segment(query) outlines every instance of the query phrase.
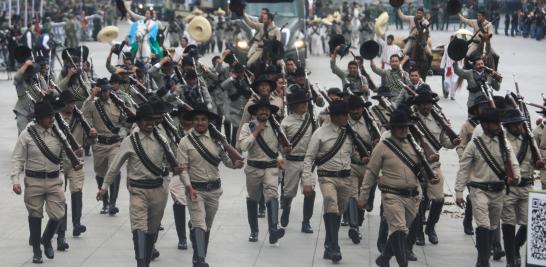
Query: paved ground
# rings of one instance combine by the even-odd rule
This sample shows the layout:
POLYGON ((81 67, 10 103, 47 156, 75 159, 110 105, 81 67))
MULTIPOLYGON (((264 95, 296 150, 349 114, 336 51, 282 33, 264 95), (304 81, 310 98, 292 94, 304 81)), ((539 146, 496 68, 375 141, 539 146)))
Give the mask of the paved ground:
MULTIPOLYGON (((303 197, 295 198, 290 225, 286 229, 286 234, 277 248, 269 245, 267 239, 267 221, 260 218, 260 243, 248 243, 249 230, 246 218, 245 200, 246 192, 243 172, 222 168, 224 193, 212 232, 208 260, 212 266, 328 266, 332 263, 322 259, 324 235, 322 219, 322 198, 318 194, 312 223, 315 233, 311 235, 299 233, 303 197)), ((95 202, 96 187, 91 164, 86 164, 87 179, 85 183, 83 221, 89 230, 79 238, 71 238, 71 225, 67 233, 70 249, 66 252, 57 252, 54 260, 44 260, 44 265, 67 266, 134 266, 134 255, 128 215, 128 193, 121 187, 119 199, 120 214, 113 217, 98 214, 101 203, 95 202)), ((16 95, 11 82, 2 81, 0 95, 0 122, 0 166, 5 171, 4 179, 0 179, 0 210, 0 221, 0 253, 2 259, 0 266, 16 266, 31 265, 32 250, 28 245, 28 233, 27 214, 22 197, 12 193, 8 174, 10 166, 9 161, 16 138, 17 132, 13 114, 11 110, 15 102, 16 95)), ((410 263, 411 266, 473 266, 476 256, 473 237, 463 234, 460 216, 462 211, 453 205, 452 190, 457 169, 457 159, 454 151, 442 151, 442 167, 446 181, 445 186, 447 206, 437 228, 441 244, 414 248, 420 261, 410 263)), ((494 38, 495 48, 501 56, 500 71, 504 77, 501 93, 514 89, 512 75, 516 74, 523 94, 528 101, 539 102, 540 93, 546 91, 542 88, 544 64, 546 57, 544 42, 500 36, 494 38)), ((367 215, 362 230, 364 237, 361 244, 355 245, 348 239, 346 226, 340 228, 340 241, 343 258, 340 264, 344 266, 374 266, 374 260, 378 255, 375 243, 377 238, 378 220, 378 202, 374 211, 367 215)), ((176 248, 177 241, 172 212, 172 201, 168 202, 163 222, 165 230, 161 232, 157 246, 162 256, 153 262, 153 266, 191 265, 191 250, 181 251, 176 248)), ((313 57, 308 59, 312 81, 319 83, 321 87, 339 86, 340 82, 328 69, 328 57, 313 57)), ((456 101, 442 99, 440 103, 457 131, 466 118, 466 91, 459 91, 456 101)), ((108 46, 104 44, 88 43, 99 76, 107 74, 104 64, 108 46)), ((433 32, 434 44, 445 43, 449 38, 447 32, 433 32)), ((430 77, 428 81, 439 94, 441 77, 430 77)), ((505 262, 495 262, 493 266, 504 266, 505 262)), ((345 67, 348 58, 339 63, 345 67)), ((210 62, 208 55, 203 62, 210 62)), ((379 83, 378 77, 374 75, 374 80, 379 83)))

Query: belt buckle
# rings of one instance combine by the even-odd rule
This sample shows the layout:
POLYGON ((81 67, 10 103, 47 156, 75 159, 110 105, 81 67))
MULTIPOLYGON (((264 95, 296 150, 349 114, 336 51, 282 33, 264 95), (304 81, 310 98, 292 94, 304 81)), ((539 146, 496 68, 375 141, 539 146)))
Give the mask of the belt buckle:
POLYGON ((212 183, 208 182, 206 185, 206 189, 207 191, 211 191, 213 186, 212 183))
POLYGON ((334 171, 334 175, 337 177, 341 177, 341 171, 337 170, 339 171, 334 171))
POLYGON ((488 191, 494 191, 494 187, 493 184, 487 184, 488 191))

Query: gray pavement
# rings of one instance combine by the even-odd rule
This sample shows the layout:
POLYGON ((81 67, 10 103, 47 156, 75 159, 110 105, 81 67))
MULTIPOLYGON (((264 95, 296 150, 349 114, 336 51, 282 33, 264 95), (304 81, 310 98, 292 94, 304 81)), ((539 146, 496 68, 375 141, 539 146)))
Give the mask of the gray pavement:
MULTIPOLYGON (((243 172, 221 168, 224 192, 219 211, 212 229, 211 242, 207 259, 211 266, 331 266, 331 262, 322 259, 324 236, 322 217, 322 199, 320 192, 316 199, 315 212, 311 222, 315 234, 300 234, 303 196, 294 200, 290 223, 286 229, 286 234, 278 246, 269 245, 267 238, 267 219, 260 219, 260 242, 252 243, 246 241, 249 233, 245 204, 246 191, 243 172)), ((71 245, 67 252, 57 252, 54 260, 44 259, 44 265, 61 266, 134 266, 134 256, 128 212, 128 194, 122 182, 118 204, 120 211, 116 216, 99 215, 100 204, 95 200, 96 186, 90 158, 86 158, 86 179, 84 190, 83 222, 89 230, 80 237, 72 237, 70 218, 66 241, 71 245)), ((10 157, 17 135, 17 131, 12 110, 16 97, 12 82, 2 81, 0 95, 0 122, 0 166, 6 172, 0 183, 0 207, 0 266, 31 266, 32 249, 28 246, 28 234, 27 214, 22 197, 12 193, 9 179, 10 157)), ((453 188, 458 162, 455 152, 444 150, 441 154, 443 171, 446 178, 445 188, 447 205, 437 227, 440 243, 436 245, 427 244, 414 249, 419 261, 410 262, 410 266, 474 266, 476 255, 473 236, 466 236, 462 230, 460 209, 453 205, 453 188)), ((545 92, 543 81, 546 58, 545 43, 526 39, 495 36, 493 40, 495 48, 501 57, 500 72, 504 77, 501 93, 514 89, 512 75, 516 74, 523 94, 528 101, 540 103, 540 93, 545 92)), ((360 244, 354 246, 347 235, 347 227, 341 227, 339 236, 343 259, 340 264, 344 266, 374 266, 374 260, 379 254, 376 249, 379 197, 376 197, 375 209, 367 215, 362 230, 364 238, 360 244)), ((161 232, 157 246, 162 255, 153 262, 152 266, 190 266, 192 250, 176 250, 177 240, 172 211, 172 200, 168 201, 163 222, 165 230, 161 232)), ((340 86, 340 81, 330 72, 328 58, 324 56, 308 58, 312 81, 319 83, 321 87, 340 86)), ((466 118, 466 90, 461 90, 454 101, 441 99, 440 103, 457 131, 466 118)), ((99 76, 107 74, 104 64, 109 46, 98 43, 88 43, 99 76)), ((449 39, 448 32, 433 32, 434 44, 446 43, 449 39)), ((441 81, 440 76, 430 77, 427 81, 439 94, 441 81)), ((492 266, 505 266, 505 261, 494 262, 492 266)), ((349 59, 338 62, 343 69, 349 59)), ((379 78, 372 73, 375 82, 379 85, 379 78)), ((202 60, 208 64, 210 56, 202 60)), ((396 264, 394 258, 391 263, 396 264)))

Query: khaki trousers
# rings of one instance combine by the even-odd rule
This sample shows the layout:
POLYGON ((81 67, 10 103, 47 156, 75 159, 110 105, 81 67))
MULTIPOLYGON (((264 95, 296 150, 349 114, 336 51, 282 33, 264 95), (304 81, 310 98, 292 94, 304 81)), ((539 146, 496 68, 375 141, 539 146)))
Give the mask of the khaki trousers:
POLYGON ((101 177, 105 177, 108 170, 109 164, 113 159, 117 153, 121 144, 118 141, 118 143, 110 145, 96 143, 93 147, 93 155, 94 167, 95 175, 101 177))
POLYGON ((43 208, 45 203, 45 210, 51 220, 59 220, 64 217, 65 211, 65 197, 62 186, 63 183, 61 179, 57 178, 49 178, 45 179, 37 178, 25 177, 24 181, 25 185, 24 194, 24 201, 30 217, 43 218, 43 208))
POLYGON ((163 186, 152 189, 146 189, 127 186, 130 194, 130 214, 131 230, 141 230, 149 234, 152 234, 157 232, 163 216, 167 200, 167 191, 163 186))
MULTIPOLYGON (((298 188, 300 184, 303 188, 302 180, 303 166, 303 161, 293 161, 285 160, 284 171, 284 186, 283 188, 285 197, 294 198, 297 194, 298 188)), ((312 186, 315 187, 315 179, 313 179, 312 186)))
POLYGON ((260 169, 252 167, 247 165, 244 171, 246 175, 246 182, 248 197, 255 202, 259 202, 263 192, 264 195, 264 199, 266 203, 272 199, 278 199, 278 168, 274 168, 260 169))
POLYGON ((429 200, 438 202, 444 200, 444 180, 443 173, 439 165, 438 167, 433 168, 434 173, 436 174, 438 179, 440 180, 438 183, 434 184, 428 183, 427 188, 427 195, 429 199, 429 200))
POLYGON ((505 191, 503 190, 499 192, 492 192, 484 191, 480 189, 469 186, 470 200, 471 198, 472 206, 473 218, 478 227, 483 227, 490 230, 495 230, 498 225, 503 206, 503 198, 505 191))
POLYGON ((219 207, 219 200, 223 192, 223 188, 218 189, 213 191, 198 191, 197 198, 195 201, 192 201, 190 196, 186 196, 189 201, 187 203, 191 223, 193 228, 200 228, 206 231, 210 231, 215 216, 219 207))
POLYGON ((502 224, 519 225, 527 225, 528 205, 528 196, 529 190, 533 188, 532 186, 522 187, 512 186, 508 195, 503 194, 504 197, 501 215, 502 224))
POLYGON ((349 198, 353 196, 352 180, 348 177, 341 178, 339 177, 318 177, 319 184, 323 197, 324 213, 333 213, 339 215, 345 211, 349 198))
POLYGON ((381 193, 382 198, 383 214, 386 220, 388 225, 389 235, 393 233, 398 231, 402 231, 407 234, 409 233, 409 229, 415 218, 418 211, 419 205, 421 201, 421 193, 417 196, 413 197, 403 197, 399 195, 395 194, 387 193, 381 193))
MULTIPOLYGON (((74 170, 74 168, 71 165, 67 166, 62 166, 65 167, 64 171, 64 175, 69 184, 69 189, 71 193, 77 192, 81 192, 83 188, 85 177, 85 172, 84 168, 83 168, 79 170, 74 170)), ((81 157, 80 160, 82 160, 81 157)))

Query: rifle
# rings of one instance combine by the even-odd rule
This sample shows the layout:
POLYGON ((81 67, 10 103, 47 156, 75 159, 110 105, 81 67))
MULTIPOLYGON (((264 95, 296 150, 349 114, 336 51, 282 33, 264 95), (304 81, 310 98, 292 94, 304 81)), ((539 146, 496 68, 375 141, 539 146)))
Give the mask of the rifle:
POLYGON ((55 113, 54 116, 60 129, 66 137, 67 140, 70 145, 71 149, 74 151, 81 149, 81 147, 71 132, 69 126, 59 113, 55 113))
POLYGON ((526 119, 527 119, 526 122, 528 128, 530 129, 532 128, 531 124, 531 120, 529 112, 527 108, 527 107, 523 101, 523 96, 521 96, 519 89, 519 85, 517 81, 515 79, 515 75, 513 75, 515 85, 516 93, 516 97, 513 99, 517 99, 518 104, 520 112, 522 112, 526 119))
MULTIPOLYGON (((370 128, 370 133, 372 137, 372 140, 379 140, 381 136, 381 133, 378 127, 373 122, 374 120, 368 108, 364 107, 363 112, 363 117, 366 122, 366 123, 370 128)), ((349 95, 354 95, 354 94, 351 90, 347 90, 349 95)), ((365 104, 366 100, 362 97, 364 96, 360 96, 364 102, 365 104)))
MULTIPOLYGON (((270 122, 273 129, 277 136, 278 141, 285 149, 289 149, 291 148, 291 144, 286 135, 282 129, 279 122, 278 121, 275 117, 273 113, 269 118, 269 122, 270 122)), ((257 95, 253 90, 252 92, 252 97, 257 101, 259 101, 260 97, 261 96, 257 95)))
MULTIPOLYGON (((459 138, 458 134, 452 129, 448 120, 444 113, 442 112, 441 108, 437 103, 433 103, 433 107, 431 111, 431 114, 435 120, 439 125, 445 132, 452 143, 453 143, 456 138, 459 138)), ((399 82, 404 88, 408 93, 409 95, 414 97, 418 95, 415 91, 405 84, 400 80, 399 81, 399 82)))
POLYGON ((313 129, 313 132, 317 127, 317 122, 315 117, 314 108, 315 104, 314 97, 317 93, 309 82, 308 77, 308 75, 306 71, 304 71, 305 75, 305 85, 306 85, 310 100, 308 103, 309 112, 312 125, 313 129))
MULTIPOLYGON (((500 126, 497 134, 499 139, 500 151, 502 157, 504 168, 507 178, 499 178, 503 180, 507 187, 507 194, 509 191, 508 187, 515 179, 515 173, 512 164, 511 155, 507 152, 511 150, 510 149, 507 144, 504 129, 500 126)), ((488 89, 486 89, 487 85, 483 86, 480 86, 482 92, 486 97, 488 101, 489 107, 496 108, 496 105, 493 98, 488 89)))
MULTIPOLYGON (((541 163, 543 159, 538 146, 535 139, 530 127, 529 126, 528 121, 526 121, 525 125, 523 128, 524 132, 524 136, 530 144, 530 148, 533 161, 535 164, 535 167, 540 160, 541 163)), ((523 106, 521 102, 522 98, 515 98, 510 94, 508 94, 507 97, 509 101, 515 109, 517 109, 521 111, 520 107, 523 106)), ((541 168, 544 166, 539 166, 537 167, 541 168)))
POLYGON ((134 116, 135 116, 135 114, 126 104, 119 96, 112 92, 110 92, 110 97, 112 101, 118 108, 120 108, 125 115, 129 117, 134 116))
MULTIPOLYGON (((435 184, 439 182, 439 178, 435 175, 429 162, 426 158, 425 156, 425 152, 417 142, 413 136, 413 134, 409 133, 407 137, 408 140, 411 145, 416 152, 418 159, 421 164, 421 166, 425 172, 426 178, 431 184, 435 184)), ((418 176, 419 181, 420 180, 421 184, 425 184, 422 178, 418 176)))
POLYGON ((174 172, 175 168, 179 165, 174 154, 174 153, 171 148, 159 133, 157 127, 154 127, 153 132, 154 136, 158 139, 161 146, 165 154, 167 162, 168 162, 170 166, 172 171, 174 172))
MULTIPOLYGON (((354 129, 350 123, 346 123, 348 124, 345 127, 347 132, 351 138, 360 157, 360 158, 369 157, 370 157, 371 153, 371 149, 368 149, 364 140, 354 129)), ((324 91, 320 90, 320 92, 325 100, 331 105, 332 101, 324 91)))
POLYGON ((60 139, 63 149, 65 152, 71 163, 72 167, 76 168, 77 166, 81 164, 81 163, 74 151, 72 149, 66 137, 56 125, 54 124, 52 128, 56 136, 60 139))
MULTIPOLYGON (((80 85, 84 87, 87 94, 89 97, 90 93, 89 89, 86 85, 84 79, 83 81, 82 72, 83 74, 82 69, 79 69, 77 72, 79 83, 80 81, 80 85)), ((73 67, 76 68, 76 65, 69 51, 67 50, 65 50, 70 61, 73 67)))
MULTIPOLYGON (((369 89, 373 91, 376 91, 378 88, 370 77, 369 75, 366 71, 363 66, 363 64, 359 64, 359 74, 361 82, 362 82, 362 76, 364 76, 367 80, 369 89)), ((350 52, 353 57, 355 62, 359 62, 357 60, 357 56, 351 51, 350 52)))
MULTIPOLYGON (((227 153, 230 159, 234 162, 238 160, 244 160, 244 159, 237 149, 234 148, 227 140, 227 139, 224 134, 223 134, 217 129, 213 123, 209 123, 209 130, 212 138, 214 139, 221 144, 221 146, 227 153)), ((177 97, 176 96, 176 101, 188 111, 194 110, 193 109, 193 108, 177 97)))

